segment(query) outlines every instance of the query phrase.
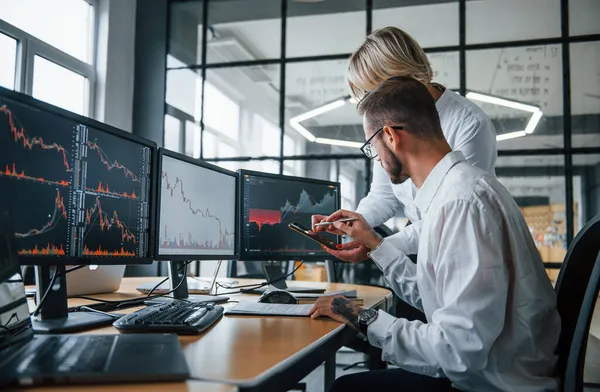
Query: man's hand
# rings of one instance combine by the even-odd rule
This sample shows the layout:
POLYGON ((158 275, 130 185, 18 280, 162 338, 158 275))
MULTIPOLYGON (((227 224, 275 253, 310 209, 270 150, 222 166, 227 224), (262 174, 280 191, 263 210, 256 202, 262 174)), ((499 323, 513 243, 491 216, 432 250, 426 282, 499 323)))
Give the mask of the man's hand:
POLYGON ((349 300, 342 296, 321 296, 317 301, 308 314, 314 319, 323 316, 329 317, 339 322, 345 323, 358 331, 359 330, 358 319, 359 314, 363 309, 349 300))
POLYGON ((321 247, 327 252, 338 259, 348 262, 355 263, 359 263, 365 261, 368 257, 369 249, 365 246, 356 241, 352 241, 350 242, 341 244, 337 246, 337 250, 333 250, 324 246, 321 247))
POLYGON ((381 243, 382 239, 366 221, 362 215, 354 212, 343 210, 339 210, 328 217, 326 221, 333 221, 332 226, 338 231, 349 236, 358 244, 363 245, 370 250, 374 249, 381 243), (355 220, 347 222, 335 222, 335 221, 346 218, 354 218, 355 220))
POLYGON ((339 235, 343 235, 343 233, 335 229, 333 225, 319 226, 315 226, 315 224, 323 222, 327 222, 331 221, 330 217, 316 214, 311 216, 311 228, 313 232, 328 232, 332 234, 339 235))

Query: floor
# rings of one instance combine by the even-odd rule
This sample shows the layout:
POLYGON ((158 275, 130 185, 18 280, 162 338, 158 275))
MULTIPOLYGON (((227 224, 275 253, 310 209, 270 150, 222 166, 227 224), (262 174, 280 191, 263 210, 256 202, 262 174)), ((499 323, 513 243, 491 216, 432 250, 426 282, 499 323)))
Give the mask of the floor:
MULTIPOLYGON (((585 372, 584 378, 586 383, 596 383, 600 384, 600 301, 598 301, 591 325, 586 357, 585 372)), ((347 365, 364 360, 364 356, 359 353, 353 352, 348 349, 344 348, 336 355, 337 364, 336 377, 344 375, 363 371, 367 371, 360 366, 347 370, 342 369, 347 365)), ((324 373, 322 365, 305 378, 302 382, 306 383, 306 392, 325 392, 323 386, 324 373)), ((600 388, 585 388, 584 391, 600 391, 600 388)))

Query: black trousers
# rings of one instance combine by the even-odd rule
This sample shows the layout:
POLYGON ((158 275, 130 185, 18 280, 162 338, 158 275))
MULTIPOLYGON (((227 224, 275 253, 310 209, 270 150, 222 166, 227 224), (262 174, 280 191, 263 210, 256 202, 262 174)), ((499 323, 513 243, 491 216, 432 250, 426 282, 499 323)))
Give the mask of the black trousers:
POLYGON ((341 377, 335 380, 328 392, 340 392, 357 391, 364 392, 368 391, 387 392, 419 392, 423 391, 430 392, 452 392, 460 390, 452 388, 451 383, 447 378, 434 378, 409 372, 401 369, 389 369, 385 370, 377 370, 353 374, 341 377))

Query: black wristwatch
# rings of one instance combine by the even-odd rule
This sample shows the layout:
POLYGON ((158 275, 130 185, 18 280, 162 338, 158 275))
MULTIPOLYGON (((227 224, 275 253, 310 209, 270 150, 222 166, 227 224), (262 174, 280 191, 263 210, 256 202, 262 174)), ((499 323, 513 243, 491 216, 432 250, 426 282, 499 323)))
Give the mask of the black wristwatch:
POLYGON ((360 312, 358 316, 358 321, 359 329, 362 334, 367 335, 368 326, 376 320, 378 315, 378 311, 374 309, 367 309, 360 312))

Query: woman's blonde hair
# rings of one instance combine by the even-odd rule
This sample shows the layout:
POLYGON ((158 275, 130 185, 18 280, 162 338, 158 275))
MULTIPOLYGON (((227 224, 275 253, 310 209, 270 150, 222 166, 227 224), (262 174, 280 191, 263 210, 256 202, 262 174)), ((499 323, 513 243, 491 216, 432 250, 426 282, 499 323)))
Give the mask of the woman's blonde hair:
POLYGON ((373 31, 356 52, 351 55, 348 70, 348 81, 354 98, 361 100, 365 94, 375 88, 383 81, 395 76, 406 76, 411 77, 426 85, 432 81, 433 73, 429 61, 425 53, 418 43, 407 33, 395 27, 388 27, 373 31))

